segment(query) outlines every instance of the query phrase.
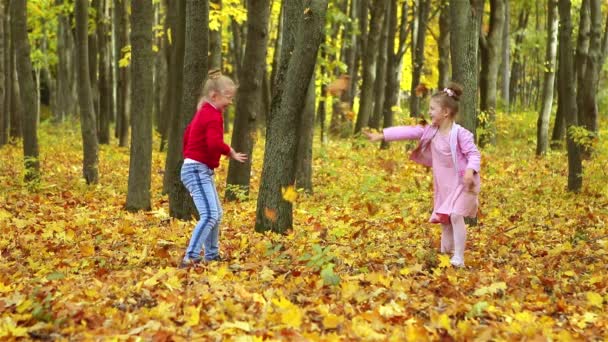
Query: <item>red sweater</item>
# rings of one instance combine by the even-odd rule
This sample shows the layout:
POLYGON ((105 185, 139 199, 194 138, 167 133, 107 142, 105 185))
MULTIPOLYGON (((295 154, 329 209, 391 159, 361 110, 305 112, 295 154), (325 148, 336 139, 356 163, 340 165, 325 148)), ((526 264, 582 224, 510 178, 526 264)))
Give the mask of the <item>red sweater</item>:
POLYGON ((231 150, 230 146, 224 143, 223 138, 223 122, 222 113, 206 101, 202 107, 198 110, 190 124, 186 128, 183 141, 183 154, 184 158, 189 158, 205 164, 210 168, 213 169, 218 168, 221 155, 229 155, 231 150))

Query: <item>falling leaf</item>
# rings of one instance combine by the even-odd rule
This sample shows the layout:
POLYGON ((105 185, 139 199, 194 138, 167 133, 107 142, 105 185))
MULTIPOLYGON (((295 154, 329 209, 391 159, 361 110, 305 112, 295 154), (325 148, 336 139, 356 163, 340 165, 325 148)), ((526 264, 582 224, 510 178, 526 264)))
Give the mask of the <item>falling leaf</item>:
POLYGON ((282 196, 284 200, 293 203, 296 201, 298 195, 293 185, 291 185, 286 187, 282 187, 282 196))

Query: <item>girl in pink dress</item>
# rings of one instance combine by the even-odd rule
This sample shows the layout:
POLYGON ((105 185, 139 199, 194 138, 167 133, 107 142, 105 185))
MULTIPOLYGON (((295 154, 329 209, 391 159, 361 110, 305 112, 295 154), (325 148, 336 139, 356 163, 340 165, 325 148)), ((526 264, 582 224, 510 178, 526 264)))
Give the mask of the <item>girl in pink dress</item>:
POLYGON ((372 141, 420 140, 418 146, 412 153, 410 159, 429 167, 433 167, 434 189, 434 209, 429 222, 442 224, 441 243, 441 253, 453 253, 450 263, 456 267, 464 267, 464 253, 466 241, 466 229, 463 217, 476 217, 480 184, 479 172, 481 156, 474 142, 473 134, 466 129, 454 122, 459 109, 459 99, 462 94, 462 87, 454 82, 447 87, 431 96, 429 111, 432 125, 400 126, 385 128, 382 133, 363 133, 372 141))

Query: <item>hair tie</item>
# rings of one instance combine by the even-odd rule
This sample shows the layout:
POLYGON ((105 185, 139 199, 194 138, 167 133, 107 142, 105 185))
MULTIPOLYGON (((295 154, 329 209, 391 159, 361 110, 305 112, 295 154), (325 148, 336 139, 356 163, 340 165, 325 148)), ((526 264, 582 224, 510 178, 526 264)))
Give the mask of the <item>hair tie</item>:
POLYGON ((448 88, 444 88, 443 90, 449 97, 453 97, 454 98, 456 94, 455 93, 452 89, 448 88))
POLYGON ((220 70, 218 69, 213 69, 208 72, 208 78, 211 79, 216 80, 214 79, 219 79, 221 75, 222 75, 220 70))

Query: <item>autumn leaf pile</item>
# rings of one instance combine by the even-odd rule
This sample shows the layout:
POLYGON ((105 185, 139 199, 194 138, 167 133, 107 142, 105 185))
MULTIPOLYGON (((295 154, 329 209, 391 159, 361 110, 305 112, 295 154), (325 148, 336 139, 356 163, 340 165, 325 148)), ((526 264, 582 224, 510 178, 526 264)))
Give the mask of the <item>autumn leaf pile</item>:
MULTIPOLYGON (((601 141, 596 145, 596 158, 585 161, 584 188, 580 195, 566 192, 567 160, 564 152, 552 152, 542 160, 534 157, 534 113, 499 117, 499 146, 483 150, 481 209, 478 225, 469 228, 466 270, 451 268, 448 256, 438 254, 440 228, 427 222, 431 208, 432 184, 430 171, 407 160, 408 143, 394 143, 389 150, 380 150, 362 139, 336 140, 322 146, 314 142, 314 195, 290 194, 295 201, 294 228, 287 236, 254 233, 256 200, 223 203, 225 213, 221 229, 221 252, 227 260, 187 270, 176 269, 195 223, 169 219, 167 197, 161 194, 164 154, 153 153, 153 212, 128 213, 124 210, 128 176, 129 150, 112 145, 100 147, 100 185, 86 186, 81 177, 81 134, 77 125, 40 126, 42 182, 33 188, 22 184, 22 151, 19 145, 0 148, 0 339, 139 340, 150 341, 211 340, 405 340, 526 339, 579 340, 604 338, 608 330, 608 237, 606 227, 608 220, 608 145, 601 141)), ((256 148, 252 175, 255 199, 260 179, 262 146, 256 148)), ((224 192, 227 164, 224 160, 216 176, 220 194, 224 192)))

